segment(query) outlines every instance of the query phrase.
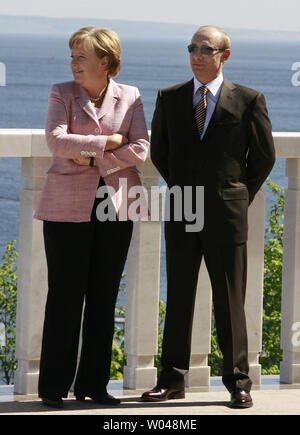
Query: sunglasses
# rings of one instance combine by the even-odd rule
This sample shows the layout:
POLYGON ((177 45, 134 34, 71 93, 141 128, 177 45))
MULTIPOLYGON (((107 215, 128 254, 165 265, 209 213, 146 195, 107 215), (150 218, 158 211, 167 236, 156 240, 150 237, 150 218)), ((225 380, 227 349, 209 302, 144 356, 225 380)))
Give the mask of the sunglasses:
POLYGON ((197 55, 200 51, 200 54, 208 55, 212 55, 214 52, 219 51, 225 51, 225 48, 221 49, 222 48, 215 48, 205 45, 201 45, 203 46, 199 47, 195 44, 191 44, 187 47, 190 54, 197 55))

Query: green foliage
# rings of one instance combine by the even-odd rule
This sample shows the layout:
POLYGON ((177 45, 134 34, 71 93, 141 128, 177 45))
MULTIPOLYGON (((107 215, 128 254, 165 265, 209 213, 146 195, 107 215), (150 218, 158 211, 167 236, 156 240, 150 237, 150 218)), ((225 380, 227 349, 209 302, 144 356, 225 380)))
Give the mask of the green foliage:
POLYGON ((4 337, 3 343, 0 344, 0 375, 2 380, 9 384, 13 381, 14 373, 17 367, 17 362, 15 358, 15 342, 16 334, 15 330, 16 326, 16 310, 17 284, 18 278, 16 274, 16 269, 15 262, 17 255, 15 246, 16 242, 15 240, 6 244, 6 252, 2 259, 3 261, 0 268, 0 321, 1 329, 4 334, 3 339, 4 337))
POLYGON ((223 360, 223 356, 219 347, 217 337, 216 329, 214 320, 214 316, 212 316, 212 324, 211 345, 211 352, 208 357, 208 365, 210 366, 211 370, 211 376, 221 376, 222 374, 223 360))
MULTIPOLYGON (((122 323, 121 326, 115 325, 114 337, 112 347, 112 359, 110 373, 110 380, 119 380, 123 379, 123 369, 126 363, 126 355, 124 351, 124 323, 122 323)), ((115 317, 121 318, 125 320, 125 306, 121 306, 120 308, 115 307, 115 317)), ((125 283, 121 281, 121 284, 119 290, 119 294, 120 292, 124 293, 125 289, 125 283)), ((122 279, 125 278, 123 274, 122 279)))
POLYGON ((283 252, 283 239, 284 227, 283 223, 284 211, 284 189, 273 182, 272 180, 268 179, 267 184, 268 189, 274 194, 275 200, 268 212, 268 224, 265 231, 265 252, 264 275, 264 291, 263 314, 263 350, 260 360, 263 374, 278 374, 280 370, 279 366, 282 358, 282 352, 280 348, 281 305, 282 270, 283 252))
POLYGON ((158 368, 159 373, 161 368, 160 363, 160 359, 162 351, 163 334, 164 328, 164 324, 166 313, 166 307, 165 303, 161 300, 159 302, 159 314, 158 335, 158 352, 156 356, 155 357, 155 361, 154 365, 158 368))
MULTIPOLYGON (((123 379, 123 369, 126 363, 126 355, 124 349, 124 322, 121 326, 115 325, 114 337, 112 347, 112 358, 110 374, 110 379, 115 380, 119 380, 123 379)), ((125 318, 125 307, 124 306, 115 309, 115 315, 120 318, 125 318)), ((125 291, 122 286, 119 291, 125 291)))

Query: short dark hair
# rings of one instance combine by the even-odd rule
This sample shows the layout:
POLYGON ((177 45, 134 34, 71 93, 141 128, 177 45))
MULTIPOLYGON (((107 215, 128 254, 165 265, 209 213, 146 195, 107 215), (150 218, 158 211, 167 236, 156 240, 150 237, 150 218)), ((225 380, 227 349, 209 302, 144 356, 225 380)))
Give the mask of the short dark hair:
POLYGON ((218 26, 212 25, 203 25, 205 26, 201 26, 195 33, 193 37, 193 38, 202 30, 206 28, 210 28, 214 29, 218 31, 220 35, 220 37, 221 43, 220 41, 221 46, 218 48, 226 49, 230 49, 231 45, 230 37, 229 36, 225 31, 224 29, 218 26))

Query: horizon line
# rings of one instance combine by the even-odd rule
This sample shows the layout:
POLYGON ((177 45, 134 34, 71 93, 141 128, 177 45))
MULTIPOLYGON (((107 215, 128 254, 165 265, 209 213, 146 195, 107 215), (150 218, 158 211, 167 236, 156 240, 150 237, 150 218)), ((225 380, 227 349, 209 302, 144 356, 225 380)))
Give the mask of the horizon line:
MULTIPOLYGON (((199 24, 191 23, 180 23, 160 21, 136 20, 132 20, 117 18, 110 18, 102 17, 104 18, 92 17, 57 17, 53 16, 33 15, 26 15, 22 14, 18 15, 12 14, 1 14, 0 12, 0 17, 35 18, 49 19, 60 20, 72 20, 76 19, 83 20, 97 20, 116 21, 132 23, 144 23, 157 25, 160 24, 178 26, 200 26, 199 24)), ((289 34, 293 33, 300 34, 300 30, 287 30, 271 29, 267 29, 236 27, 229 27, 223 25, 219 26, 225 29, 244 31, 250 31, 254 32, 256 31, 270 33, 285 33, 289 34)))

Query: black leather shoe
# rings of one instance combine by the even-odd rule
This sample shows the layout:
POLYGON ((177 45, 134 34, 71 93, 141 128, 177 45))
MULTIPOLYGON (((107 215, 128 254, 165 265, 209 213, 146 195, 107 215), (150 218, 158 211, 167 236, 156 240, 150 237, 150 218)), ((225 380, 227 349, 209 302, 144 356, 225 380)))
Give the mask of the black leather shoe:
MULTIPOLYGON (((89 397, 96 403, 100 404, 117 406, 118 405, 121 403, 121 400, 114 397, 107 393, 107 394, 100 395, 96 396, 86 396, 89 397)), ((76 400, 80 401, 84 401, 85 400, 85 396, 76 396, 76 400)))
POLYGON ((245 390, 235 390, 237 391, 231 393, 231 396, 230 407, 235 408, 249 408, 253 406, 253 402, 249 391, 245 390))
POLYGON ((151 402, 166 401, 172 399, 178 399, 185 398, 185 391, 184 376, 176 370, 172 369, 163 369, 160 375, 156 386, 152 390, 144 392, 141 397, 141 401, 146 402, 151 402))
POLYGON ((178 399, 185 398, 185 391, 183 390, 179 390, 172 388, 161 388, 157 386, 151 390, 143 393, 141 397, 141 401, 146 402, 151 402, 166 401, 172 399, 178 399))
POLYGON ((60 398, 48 398, 44 397, 43 399, 42 397, 42 402, 44 406, 54 408, 59 409, 63 408, 63 400, 60 398))

